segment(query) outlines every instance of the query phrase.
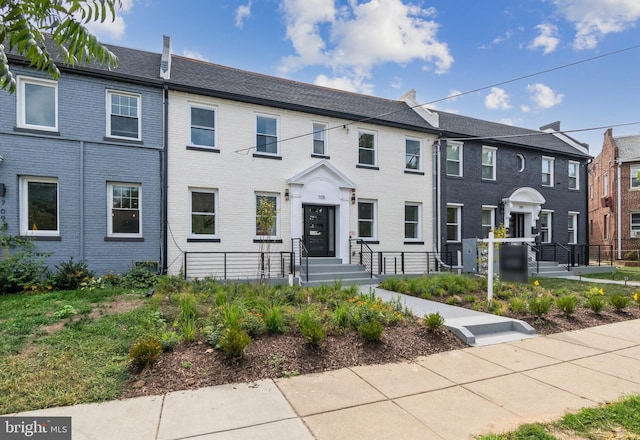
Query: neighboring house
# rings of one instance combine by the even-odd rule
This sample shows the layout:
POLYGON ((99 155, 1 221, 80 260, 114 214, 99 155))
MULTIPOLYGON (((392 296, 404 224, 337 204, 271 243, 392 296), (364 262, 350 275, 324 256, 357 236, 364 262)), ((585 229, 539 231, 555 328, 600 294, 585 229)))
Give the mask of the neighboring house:
MULTIPOLYGON (((587 146, 561 133, 559 123, 551 124, 535 131, 438 111, 441 130, 445 133, 439 147, 439 182, 437 188, 439 195, 440 213, 438 217, 439 245, 442 251, 457 252, 462 250, 462 240, 466 238, 486 238, 490 230, 501 225, 507 226, 510 237, 534 238, 537 248, 555 252, 556 260, 566 264, 569 254, 566 249, 585 252, 584 246, 588 244, 587 230, 586 167, 590 157, 587 146), (580 251, 576 245, 583 246, 580 251)), ((548 254, 543 259, 551 259, 548 254)))
POLYGON ((613 258, 620 259, 626 258, 628 253, 635 255, 640 251, 640 182, 638 174, 640 170, 640 135, 632 136, 614 137, 611 128, 604 133, 604 139, 602 151, 592 162, 589 167, 589 233, 591 245, 602 245, 602 252, 613 251, 613 258))
POLYGON ((17 77, 17 91, 13 94, 0 91, 0 190, 1 219, 9 234, 34 238, 37 251, 52 253, 47 262, 53 267, 72 258, 76 261, 85 261, 96 274, 126 272, 138 261, 162 266, 162 198, 161 159, 163 152, 163 91, 160 76, 160 54, 115 47, 110 47, 120 60, 120 67, 112 72, 100 66, 61 67, 60 79, 55 81, 25 64, 22 58, 9 54, 11 69, 17 77))
POLYGON ((432 251, 432 164, 431 147, 436 137, 437 116, 421 109, 414 111, 405 100, 391 100, 351 93, 254 73, 173 55, 170 62, 168 133, 168 272, 174 274, 182 270, 189 277, 233 277, 234 266, 253 267, 256 277, 263 271, 257 252, 270 251, 271 271, 277 274, 285 257, 277 253, 298 253, 300 239, 305 243, 310 256, 336 258, 347 264, 357 255, 355 239, 363 239, 374 251, 423 252, 432 251), (275 221, 271 230, 260 230, 256 221, 260 200, 270 201, 276 208, 275 221), (240 262, 238 252, 247 252, 245 260, 240 262))

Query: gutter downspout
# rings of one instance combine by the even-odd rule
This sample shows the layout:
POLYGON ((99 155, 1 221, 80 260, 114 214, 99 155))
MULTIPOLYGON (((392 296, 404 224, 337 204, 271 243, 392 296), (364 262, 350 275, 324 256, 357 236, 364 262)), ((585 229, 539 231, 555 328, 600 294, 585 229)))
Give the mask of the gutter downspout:
POLYGON ((165 84, 163 88, 163 148, 160 154, 161 192, 161 233, 162 241, 160 254, 162 274, 166 274, 168 269, 167 264, 167 259, 168 239, 167 234, 168 216, 167 212, 168 208, 168 199, 167 195, 168 189, 168 163, 167 159, 168 151, 168 86, 165 84))
POLYGON ((617 184, 617 192, 616 203, 617 207, 616 218, 617 225, 616 226, 617 244, 618 250, 618 260, 622 260, 621 237, 621 165, 620 161, 617 161, 617 172, 616 176, 617 184))
POLYGON ((84 203, 84 188, 85 184, 84 179, 84 141, 81 140, 79 143, 80 150, 79 155, 79 162, 80 160, 79 169, 80 178, 79 185, 80 185, 79 192, 80 207, 79 212, 80 217, 79 220, 80 225, 79 236, 79 260, 84 262, 85 254, 85 234, 84 211, 85 208, 84 203))

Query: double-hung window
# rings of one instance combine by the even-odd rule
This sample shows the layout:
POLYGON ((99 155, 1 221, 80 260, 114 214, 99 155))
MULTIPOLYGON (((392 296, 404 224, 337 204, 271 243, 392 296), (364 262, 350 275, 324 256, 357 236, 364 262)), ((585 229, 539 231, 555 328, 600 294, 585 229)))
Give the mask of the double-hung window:
POLYGON ((568 244, 577 244, 578 236, 577 238, 578 224, 578 212, 568 212, 568 244))
POLYGON ((328 155, 327 140, 327 125, 320 123, 313 123, 313 146, 312 153, 313 155, 326 156, 328 155))
POLYGON ((640 238, 640 212, 632 212, 630 215, 630 220, 631 238, 640 238))
POLYGON ((370 132, 361 130, 358 133, 358 164, 366 166, 376 166, 376 137, 374 132, 370 132))
POLYGON ((214 148, 216 147, 216 113, 215 108, 197 105, 190 105, 190 145, 214 148))
POLYGON ((261 154, 278 155, 278 121, 277 117, 258 115, 256 119, 257 124, 256 127, 256 152, 261 154))
POLYGON ((496 155, 497 149, 493 147, 483 146, 482 149, 482 179, 487 180, 496 180, 496 155))
POLYGON ((581 188, 579 188, 579 172, 580 166, 579 162, 569 161, 568 164, 568 188, 573 190, 577 190, 581 188))
POLYGON ((602 176, 602 195, 604 196, 608 196, 609 194, 609 178, 608 173, 604 173, 602 176))
POLYGON ((541 162, 542 170, 541 178, 541 182, 543 186, 554 186, 554 158, 550 157, 543 157, 541 162))
POLYGON ((217 236, 217 195, 215 190, 203 189, 190 189, 191 217, 191 235, 195 237, 204 238, 211 238, 217 236))
POLYGON ((482 236, 486 238, 489 234, 489 232, 495 228, 495 214, 496 206, 483 206, 482 211, 481 218, 482 236))
POLYGON ((128 93, 112 91, 107 91, 107 137, 122 138, 133 140, 141 140, 141 102, 140 95, 128 93))
POLYGON ((29 177, 22 177, 20 180, 20 229, 21 235, 27 236, 46 237, 59 236, 60 232, 58 180, 53 178, 29 177))
POLYGON ((420 140, 407 138, 405 141, 405 169, 412 171, 421 171, 422 167, 421 160, 421 152, 422 148, 420 140))
POLYGON ((17 82, 17 127, 22 128, 50 131, 58 131, 58 93, 57 82, 53 81, 19 76, 17 82))
POLYGON ((420 240, 420 209, 421 205, 408 203, 405 206, 405 219, 404 223, 405 227, 405 235, 404 233, 405 240, 414 241, 420 240))
POLYGON ((109 182, 107 185, 108 197, 108 229, 107 234, 109 237, 130 238, 137 238, 142 236, 141 201, 142 193, 140 184, 134 183, 109 182))
POLYGON ((462 205, 455 205, 451 204, 447 206, 446 231, 446 237, 448 242, 461 242, 461 221, 462 205))
POLYGON ((358 237, 362 239, 375 239, 376 223, 376 205, 375 201, 366 200, 360 200, 358 203, 358 237))
POLYGON ((262 238, 275 239, 279 237, 279 195, 272 193, 257 193, 255 197, 256 203, 256 236, 262 238))
POLYGON ((552 211, 542 211, 539 218, 540 224, 540 237, 542 243, 551 243, 552 239, 552 211))
POLYGON ((636 190, 640 189, 640 165, 630 166, 630 188, 636 190))
POLYGON ((463 145, 459 143, 447 142, 446 151, 446 174, 450 176, 457 176, 461 177, 463 174, 463 145))

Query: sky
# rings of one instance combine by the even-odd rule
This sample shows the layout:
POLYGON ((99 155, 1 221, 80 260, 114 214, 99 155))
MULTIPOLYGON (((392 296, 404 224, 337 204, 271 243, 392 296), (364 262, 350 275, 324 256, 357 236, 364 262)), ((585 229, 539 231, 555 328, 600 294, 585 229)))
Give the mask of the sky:
POLYGON ((156 52, 161 52, 163 35, 170 36, 173 53, 244 70, 396 100, 411 88, 416 91, 418 101, 430 108, 536 130, 550 122, 561 121, 561 130, 582 130, 569 133, 574 139, 588 144, 592 156, 600 152, 606 128, 613 127, 614 136, 640 135, 640 0, 237 0, 123 0, 115 20, 89 26, 102 42, 156 52))

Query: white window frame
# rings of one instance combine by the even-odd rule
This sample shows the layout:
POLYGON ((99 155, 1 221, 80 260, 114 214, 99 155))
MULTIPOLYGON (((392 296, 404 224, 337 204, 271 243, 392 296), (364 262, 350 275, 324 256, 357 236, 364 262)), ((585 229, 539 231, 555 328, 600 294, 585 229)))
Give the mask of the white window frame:
POLYGON ((366 167, 377 167, 377 132, 369 130, 362 129, 358 129, 358 159, 357 164, 366 167), (360 150, 365 150, 366 151, 370 149, 360 147, 360 139, 361 135, 373 135, 373 162, 372 164, 360 162, 360 150))
POLYGON ((496 175, 497 153, 497 148, 488 146, 482 146, 481 167, 481 174, 482 180, 492 181, 496 181, 496 175), (484 156, 485 152, 491 152, 492 160, 490 164, 484 164, 484 156), (489 166, 491 167, 492 175, 491 177, 484 177, 484 173, 482 171, 489 166))
POLYGON ((365 240, 376 240, 377 234, 377 201, 370 199, 358 199, 357 204, 357 228, 358 238, 365 240), (372 204, 373 219, 361 219, 359 215, 360 212, 359 207, 361 203, 372 204), (372 235, 369 237, 364 237, 360 236, 360 222, 362 221, 371 222, 371 227, 372 235))
POLYGON ((219 204, 218 190, 209 188, 191 187, 189 190, 189 222, 190 228, 189 235, 191 238, 210 239, 218 238, 219 234, 218 233, 218 202, 219 204), (202 212, 193 212, 193 193, 199 193, 214 194, 214 199, 213 214, 202 212), (213 216, 214 222, 214 234, 199 234, 193 232, 193 214, 204 215, 209 215, 213 216))
MULTIPOLYGON (((257 155, 280 156, 280 133, 280 120, 279 116, 270 114, 256 114, 255 122, 256 124, 255 128, 256 140, 256 144, 255 151, 257 155), (269 119, 275 121, 276 125, 275 142, 275 152, 261 151, 258 150, 259 144, 257 140, 259 136, 264 136, 273 137, 273 135, 268 133, 260 133, 258 130, 258 120, 261 118, 269 119)), ((269 143, 266 144, 269 145, 269 143)))
POLYGON ((633 238, 640 238, 640 211, 635 211, 630 212, 630 237, 633 238), (638 217, 638 222, 634 223, 633 219, 634 215, 638 217), (635 230, 637 235, 633 235, 635 230))
POLYGON ((445 233, 446 241, 449 243, 457 243, 461 242, 462 210, 463 204, 447 204, 446 223, 446 228, 445 233), (448 215, 449 209, 455 209, 456 213, 456 223, 449 223, 448 219, 448 215), (456 235, 455 239, 449 239, 448 232, 449 226, 456 226, 456 235))
POLYGON ((279 240, 281 232, 280 225, 280 194, 271 192, 254 192, 254 231, 256 240, 279 240), (258 197, 268 197, 275 198, 276 219, 275 224, 275 235, 258 235, 257 232, 258 197))
POLYGON ((196 103, 189 103, 188 107, 189 129, 189 138, 188 145, 200 148, 218 149, 218 134, 217 127, 218 123, 217 119, 218 113, 217 107, 214 106, 196 103), (213 146, 194 143, 193 140, 191 130, 194 126, 192 119, 192 109, 194 108, 213 112, 214 120, 214 124, 213 129, 206 127, 197 126, 196 128, 213 131, 213 146))
POLYGON ((542 210, 539 216, 540 228, 540 233, 541 243, 553 243, 553 223, 552 225, 553 219, 553 210, 542 210), (542 220, 543 216, 547 218, 547 225, 546 230, 543 226, 542 220), (545 229, 547 232, 547 240, 544 239, 544 233, 545 229))
POLYGON ((640 171, 640 165, 631 165, 629 169, 630 171, 630 189, 635 191, 636 190, 640 190, 640 179, 638 179, 638 174, 640 171))
POLYGON ((107 184, 107 236, 115 238, 139 238, 143 237, 143 228, 142 205, 143 197, 141 183, 108 181, 107 184), (118 186, 136 187, 138 190, 138 217, 139 233, 123 233, 113 232, 113 217, 112 210, 114 209, 113 204, 114 187, 118 186))
POLYGON ((17 81, 17 126, 21 128, 57 132, 58 130, 58 83, 55 81, 37 78, 21 76, 18 76, 17 81), (25 87, 28 84, 37 85, 43 87, 52 87, 54 90, 54 126, 28 124, 26 121, 26 115, 27 107, 25 87))
MULTIPOLYGON (((489 232, 490 231, 495 229, 495 223, 497 206, 493 205, 482 205, 481 225, 483 233, 485 228, 489 228, 489 232), (483 223, 484 218, 484 212, 490 212, 490 224, 483 223)), ((489 237, 487 233, 486 237, 482 237, 484 238, 489 237)))
POLYGON ((603 237, 605 240, 609 239, 610 231, 610 215, 605 213, 604 218, 603 237))
POLYGON ((573 190, 579 190, 580 188, 580 162, 574 161, 569 161, 568 164, 568 189, 573 190), (575 168, 575 176, 571 176, 571 172, 572 164, 575 168), (572 187, 571 183, 573 178, 574 180, 575 178, 575 186, 572 187))
POLYGON ((526 164, 526 160, 524 155, 520 153, 517 153, 516 155, 517 159, 519 162, 517 171, 519 172, 523 172, 525 170, 526 164))
POLYGON ((422 170, 423 144, 422 139, 413 137, 405 137, 405 170, 410 171, 421 172, 422 170), (407 158, 409 155, 407 151, 407 142, 418 142, 418 152, 417 156, 415 155, 410 155, 413 157, 417 157, 417 167, 415 168, 408 167, 408 162, 407 158))
POLYGON ((463 150, 464 144, 459 142, 452 142, 448 141, 445 150, 445 171, 447 176, 463 177, 463 150), (458 160, 450 160, 448 156, 448 150, 449 146, 453 146, 458 147, 458 160), (449 173, 448 166, 448 162, 457 163, 459 168, 458 174, 453 174, 449 173))
POLYGON ((20 233, 22 236, 43 237, 60 237, 60 193, 59 182, 57 178, 29 176, 21 176, 19 181, 20 187, 20 233), (29 223, 29 193, 28 189, 29 183, 56 183, 56 230, 44 230, 32 229, 29 223))
POLYGON ((404 240, 408 242, 417 241, 421 241, 421 236, 422 212, 422 206, 420 203, 416 203, 406 202, 405 204, 404 223, 405 227, 404 234, 404 240), (413 221, 408 221, 406 215, 406 207, 412 207, 416 209, 417 215, 417 220, 413 221), (406 230, 406 225, 408 224, 415 225, 416 237, 407 237, 406 230))
MULTIPOLYGON (((123 139, 133 141, 142 141, 142 99, 140 94, 117 90, 107 89, 106 92, 106 138, 123 139), (111 97, 115 95, 133 97, 137 99, 137 137, 121 136, 112 134, 111 119, 112 114, 111 107, 111 97)), ((125 117, 127 115, 116 115, 125 117)))
POLYGON ((555 177, 554 179, 555 158, 547 156, 542 156, 541 161, 541 176, 549 175, 549 182, 544 184, 544 179, 541 178, 541 182, 542 186, 549 187, 553 187, 554 185, 555 177), (549 163, 549 172, 547 173, 544 172, 544 163, 549 163))
POLYGON ((322 156, 324 157, 329 156, 328 143, 328 136, 329 132, 328 128, 328 124, 320 122, 313 122, 312 129, 312 146, 311 144, 312 151, 312 155, 317 156, 322 156), (316 141, 321 141, 323 148, 323 152, 318 154, 315 150, 316 141))
POLYGON ((578 244, 578 224, 579 212, 569 211, 568 214, 568 241, 567 239, 568 244, 578 244), (571 240, 571 235, 573 232, 573 240, 571 240))

